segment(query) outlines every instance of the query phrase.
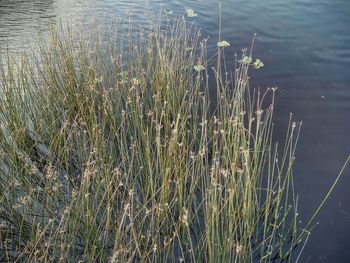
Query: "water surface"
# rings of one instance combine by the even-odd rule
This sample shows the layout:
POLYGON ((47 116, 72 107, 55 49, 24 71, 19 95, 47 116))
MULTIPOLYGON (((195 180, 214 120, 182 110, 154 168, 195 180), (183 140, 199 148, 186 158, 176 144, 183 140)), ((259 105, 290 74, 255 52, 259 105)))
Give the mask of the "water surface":
MULTIPOLYGON (((225 52, 229 62, 233 60, 233 54, 250 45, 253 34, 258 33, 254 53, 266 63, 262 70, 253 73, 253 87, 279 86, 275 122, 277 127, 285 127, 291 111, 295 120, 303 120, 303 125, 295 168, 295 183, 300 202, 300 209, 305 219, 311 215, 330 186, 350 151, 350 0, 296 0, 292 1, 280 0, 223 0, 221 10, 222 38, 230 42, 232 46, 225 52)), ((144 24, 146 11, 157 13, 163 9, 172 10, 175 16, 181 15, 187 7, 194 9, 198 16, 191 19, 194 24, 202 28, 203 36, 209 36, 213 43, 217 41, 220 16, 219 2, 212 0, 195 0, 162 1, 64 0, 1 0, 0 5, 0 48, 17 51, 34 40, 36 36, 48 30, 51 24, 66 20, 71 26, 75 23, 90 23, 97 17, 120 16, 126 18, 131 12, 135 23, 144 24)), ((319 224, 315 229, 306 247, 301 262, 350 262, 350 169, 348 169, 330 199, 317 217, 319 224)), ((275 131, 279 140, 283 140, 284 129, 275 131)))

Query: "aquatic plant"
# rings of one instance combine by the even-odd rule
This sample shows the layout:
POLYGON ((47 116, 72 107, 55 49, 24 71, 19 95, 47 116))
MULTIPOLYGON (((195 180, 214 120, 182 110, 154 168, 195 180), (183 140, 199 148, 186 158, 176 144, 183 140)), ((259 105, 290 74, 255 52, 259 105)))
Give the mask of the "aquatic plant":
POLYGON ((256 69, 258 69, 264 66, 264 64, 260 59, 256 59, 254 63, 253 62, 253 67, 256 69))
MULTIPOLYGON (((215 64, 207 58, 206 40, 201 40, 199 32, 190 27, 182 19, 162 30, 158 27, 135 35, 125 35, 122 28, 114 27, 111 34, 92 34, 89 41, 80 33, 52 31, 50 40, 41 43, 35 52, 28 52, 18 57, 5 56, 2 64, 0 82, 0 234, 0 257, 1 261, 52 262, 265 262, 280 260, 292 261, 299 255, 312 227, 312 222, 303 226, 298 223, 297 200, 293 187, 292 167, 300 125, 290 120, 284 145, 281 149, 273 139, 273 107, 276 89, 252 90, 249 86, 249 70, 252 60, 251 50, 243 52, 241 60, 237 58, 231 75, 221 71, 220 60, 215 64), (216 96, 210 96, 210 91, 216 91, 216 96)), ((257 59, 253 66, 259 68, 263 63, 257 59)))
POLYGON ((205 70, 205 67, 203 65, 199 64, 194 66, 194 70, 198 72, 205 70))
POLYGON ((230 46, 230 43, 224 40, 217 43, 218 48, 219 47, 226 47, 230 46))
POLYGON ((193 17, 196 17, 197 15, 194 11, 193 9, 187 9, 186 11, 187 17, 191 17, 189 18, 193 17))
POLYGON ((241 60, 238 62, 245 64, 250 64, 252 61, 252 57, 250 56, 243 56, 241 60))

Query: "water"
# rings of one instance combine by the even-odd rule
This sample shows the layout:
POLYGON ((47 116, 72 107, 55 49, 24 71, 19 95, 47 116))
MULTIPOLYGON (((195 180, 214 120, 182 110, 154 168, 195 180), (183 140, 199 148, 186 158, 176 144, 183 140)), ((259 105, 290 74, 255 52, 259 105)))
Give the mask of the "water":
MULTIPOLYGON (((227 59, 232 62, 233 54, 250 45, 253 34, 257 33, 255 56, 261 58, 265 63, 265 67, 253 74, 253 86, 258 87, 279 86, 276 110, 275 126, 284 127, 291 111, 295 119, 304 121, 295 168, 295 182, 300 202, 300 209, 305 219, 311 215, 330 186, 350 151, 350 0, 296 0, 292 1, 278 0, 222 0, 222 38, 230 42, 231 46, 226 52, 227 59)), ((173 10, 175 16, 182 14, 186 8, 193 8, 198 16, 191 21, 202 28, 203 36, 210 35, 214 44, 218 37, 219 18, 220 10, 218 2, 214 0, 188 0, 168 1, 164 4, 158 1, 86 0, 0 0, 0 49, 8 48, 15 51, 20 50, 22 46, 32 42, 38 34, 47 31, 51 23, 68 20, 70 24, 92 21, 96 17, 116 15, 126 17, 132 9, 133 19, 136 23, 144 23, 145 13, 151 11, 157 12, 161 9, 173 10)), ((301 262, 330 262, 345 263, 350 261, 350 197, 349 193, 350 179, 350 169, 347 169, 344 176, 317 218, 320 223, 315 229, 306 247, 301 262)), ((279 140, 283 140, 283 129, 275 132, 279 140)))

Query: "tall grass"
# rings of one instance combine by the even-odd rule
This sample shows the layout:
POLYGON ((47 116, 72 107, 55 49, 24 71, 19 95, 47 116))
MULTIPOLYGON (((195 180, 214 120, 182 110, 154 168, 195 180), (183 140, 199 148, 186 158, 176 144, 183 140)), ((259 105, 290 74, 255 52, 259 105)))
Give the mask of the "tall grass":
POLYGON ((181 19, 162 28, 158 27, 131 36, 116 26, 110 35, 95 33, 88 40, 68 29, 61 34, 54 30, 49 41, 39 44, 39 52, 27 52, 16 58, 9 56, 3 57, 0 84, 0 123, 0 252, 1 260, 12 262, 247 262, 293 261, 298 256, 312 226, 300 227, 297 210, 297 198, 293 190, 292 168, 300 126, 290 121, 285 141, 278 147, 274 141, 272 120, 275 89, 268 89, 262 93, 249 88, 249 74, 251 66, 251 50, 243 51, 242 58, 237 58, 231 73, 223 72, 223 48, 219 47, 213 58, 207 54, 207 39, 201 39, 199 31, 186 25, 185 20, 181 19))

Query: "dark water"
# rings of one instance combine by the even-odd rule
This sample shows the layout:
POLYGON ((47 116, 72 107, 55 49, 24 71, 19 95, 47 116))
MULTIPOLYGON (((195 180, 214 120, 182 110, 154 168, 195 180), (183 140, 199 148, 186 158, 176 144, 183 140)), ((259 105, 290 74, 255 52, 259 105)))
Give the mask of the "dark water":
MULTIPOLYGON (((253 87, 279 86, 275 123, 280 127, 284 126, 291 111, 294 115, 294 119, 304 121, 295 168, 295 182, 300 201, 300 211, 307 218, 311 215, 330 186, 350 151, 350 0, 345 0, 222 0, 222 38, 230 42, 231 46, 226 53, 227 57, 245 47, 249 47, 253 33, 258 33, 255 48, 255 56, 264 60, 265 68, 253 74, 253 87)), ((153 11, 158 14, 161 9, 173 10, 175 16, 182 14, 186 8, 193 8, 199 16, 190 19, 197 25, 203 28, 203 35, 210 35, 213 40, 218 39, 218 32, 220 8, 217 0, 191 1, 187 0, 169 1, 161 1, 86 0, 0 0, 0 47, 16 50, 29 43, 39 34, 46 31, 52 21, 68 21, 72 25, 83 21, 88 22, 99 16, 127 16, 132 11, 135 23, 143 23, 145 18, 144 11, 153 11)), ((320 223, 313 232, 304 252, 301 262, 327 262, 346 263, 350 261, 350 169, 347 169, 343 177, 329 200, 316 219, 320 223)), ((278 138, 282 139, 283 131, 277 131, 278 138)))

